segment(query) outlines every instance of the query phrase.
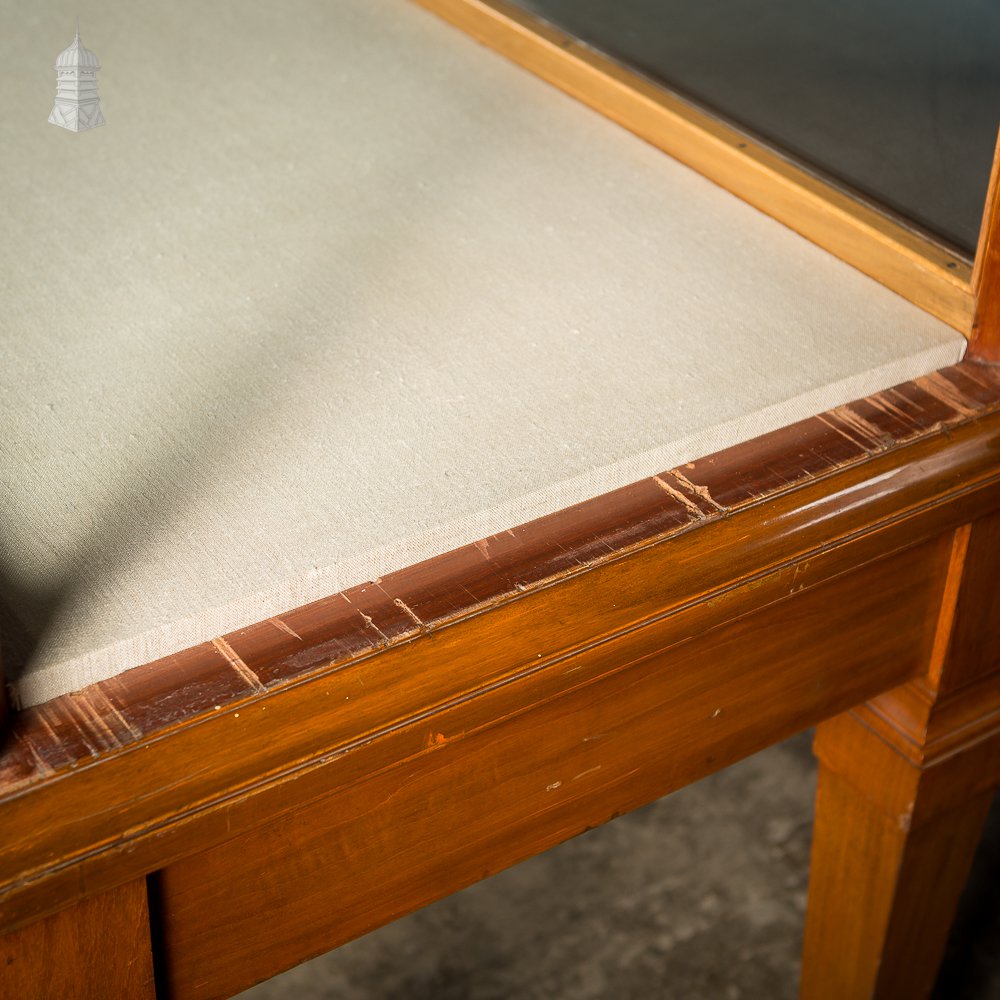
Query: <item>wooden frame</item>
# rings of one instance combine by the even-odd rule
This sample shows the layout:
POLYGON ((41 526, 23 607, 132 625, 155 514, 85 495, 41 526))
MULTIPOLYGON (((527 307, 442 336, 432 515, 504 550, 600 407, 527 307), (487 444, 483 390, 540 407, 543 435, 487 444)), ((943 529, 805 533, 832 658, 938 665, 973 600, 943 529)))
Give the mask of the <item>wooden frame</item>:
MULTIPOLYGON (((955 903, 987 792, 1000 778, 1000 609, 989 579, 1000 551, 1000 369, 964 363, 439 558, 20 713, 1 761, 0 914, 17 966, 39 951, 23 944, 56 913, 113 899, 125 886, 148 883, 160 996, 224 996, 824 719, 824 763, 845 795, 872 810, 872 746, 855 753, 852 741, 877 741, 895 775, 889 825, 904 857, 915 829, 972 802, 965 847, 953 878, 934 881, 941 932, 955 903), (908 787, 933 778, 927 807, 908 787), (264 900, 275 921, 256 919, 264 900)), ((890 931, 845 919, 843 895, 829 886, 817 892, 814 873, 807 966, 843 968, 838 952, 852 932, 869 945, 890 931)), ((826 973, 804 995, 868 996, 872 971, 850 964, 863 983, 825 993, 826 973)), ((828 821, 829 853, 837 857, 852 828, 828 821)), ((944 936, 921 947, 931 976, 944 936)), ((884 923, 893 915, 894 868, 886 877, 884 923)), ((892 980, 881 994, 913 996, 892 980)), ((838 884, 835 863, 815 869, 838 884)))
MULTIPOLYGON (((913 264, 906 279, 974 320, 971 360, 237 632, 12 716, 0 760, 0 967, 16 996, 223 997, 816 723, 821 766, 802 989, 805 998, 927 995, 1000 765, 1000 368, 982 362, 998 358, 996 170, 977 265, 962 296, 935 269, 913 264)), ((816 209, 839 233, 864 233, 863 214, 816 209)), ((495 9, 474 0, 434 0, 434 7, 481 13, 495 9)), ((783 185, 778 172, 749 167, 772 194, 783 185)), ((902 262, 901 237, 870 243, 902 262)))

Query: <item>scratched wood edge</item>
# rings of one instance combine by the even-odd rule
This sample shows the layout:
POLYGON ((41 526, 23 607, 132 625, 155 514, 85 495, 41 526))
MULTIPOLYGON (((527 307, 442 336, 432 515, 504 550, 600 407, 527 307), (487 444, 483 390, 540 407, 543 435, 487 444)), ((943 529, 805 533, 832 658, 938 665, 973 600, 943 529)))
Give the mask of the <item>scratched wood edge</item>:
POLYGON ((973 325, 974 300, 970 262, 876 206, 830 182, 771 147, 592 48, 553 25, 502 0, 412 0, 420 6, 622 126, 922 308, 968 337, 973 325))
POLYGON ((964 361, 930 375, 846 405, 490 537, 147 664, 34 707, 13 714, 0 762, 0 800, 156 737, 325 670, 338 669, 358 659, 458 621, 699 526, 924 437, 943 432, 1000 408, 1000 370, 964 361))
MULTIPOLYGON (((849 482, 868 483, 881 498, 886 467, 893 476, 916 465, 925 487, 950 497, 945 519, 974 517, 984 501, 997 507, 1000 472, 993 459, 1000 415, 1000 371, 965 363, 827 413, 560 513, 359 588, 372 602, 359 608, 341 594, 191 650, 205 669, 178 677, 163 660, 61 701, 61 716, 39 705, 44 724, 34 732, 41 742, 17 740, 35 773, 5 782, 7 834, 48 823, 43 817, 61 816, 87 842, 76 856, 62 834, 52 833, 27 853, 52 858, 41 869, 20 867, 13 851, 0 895, 4 925, 15 926, 80 894, 84 885, 109 885, 122 869, 116 858, 132 857, 132 867, 157 868, 169 850, 189 852, 194 841, 182 831, 218 827, 208 801, 183 788, 170 806, 170 828, 159 822, 145 831, 137 814, 119 821, 100 790, 121 771, 188 768, 169 746, 201 746, 221 708, 240 708, 218 717, 219 723, 271 707, 280 726, 303 724, 298 713, 333 683, 349 687, 362 665, 384 662, 376 653, 405 654, 416 636, 442 636, 447 648, 447 625, 464 621, 473 626, 480 612, 493 608, 504 614, 563 579, 569 587, 590 570, 626 566, 647 553, 663 552, 675 566, 677 550, 657 545, 673 537, 700 552, 705 546, 696 539, 744 530, 733 514, 768 518, 778 509, 793 513, 822 503, 835 509, 846 491, 849 511, 858 506, 849 482), (76 747, 77 757, 50 767, 34 749, 47 741, 51 751, 76 747), (970 453, 974 464, 962 457, 941 488, 941 457, 970 453), (85 803, 100 799, 96 814, 107 829, 94 833, 85 803), (343 654, 360 630, 366 652, 343 654), (65 805, 83 794, 68 820, 65 805), (224 686, 229 700, 211 706, 224 686), (343 632, 345 617, 354 621, 353 632, 343 632), (487 584, 497 599, 481 599, 487 584), (158 755, 146 757, 169 734, 158 755), (17 817, 36 816, 27 825, 17 817)), ((325 773, 329 752, 287 768, 284 750, 264 767, 252 764, 252 788, 229 767, 211 776, 226 802, 244 801, 257 819, 261 802, 300 791, 325 773)), ((926 518, 896 523, 894 545, 911 544, 927 533, 926 518)), ((411 728, 393 724, 374 746, 412 739, 411 728)), ((893 522, 897 501, 877 502, 872 524, 893 522)), ((374 733, 365 729, 359 746, 370 744, 374 733)), ((874 541, 868 559, 886 545, 874 541)), ((760 593, 757 583, 739 589, 760 593)))

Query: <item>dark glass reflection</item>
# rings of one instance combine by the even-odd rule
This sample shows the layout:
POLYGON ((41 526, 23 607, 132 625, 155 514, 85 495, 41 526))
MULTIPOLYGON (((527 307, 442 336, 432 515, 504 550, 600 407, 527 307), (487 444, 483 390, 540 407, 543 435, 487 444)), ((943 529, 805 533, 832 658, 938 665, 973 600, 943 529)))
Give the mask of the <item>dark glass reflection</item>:
POLYGON ((1000 113, 1000 3, 995 0, 681 0, 517 0, 521 5, 619 60, 695 100, 971 253, 976 244, 1000 113))

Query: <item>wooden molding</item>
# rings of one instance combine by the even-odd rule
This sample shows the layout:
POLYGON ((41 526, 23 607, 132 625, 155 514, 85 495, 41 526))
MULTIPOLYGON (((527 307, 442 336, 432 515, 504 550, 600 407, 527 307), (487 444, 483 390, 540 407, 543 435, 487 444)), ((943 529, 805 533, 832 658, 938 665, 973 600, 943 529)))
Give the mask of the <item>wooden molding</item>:
POLYGON ((975 303, 974 318, 970 338, 969 357, 986 363, 1000 363, 1000 136, 998 136, 984 214, 972 278, 972 287, 975 303))
MULTIPOLYGON (((159 882, 169 995, 204 1000, 250 985, 313 954, 320 953, 699 778, 843 705, 856 691, 911 672, 932 638, 918 611, 932 609, 947 551, 934 539, 820 582, 810 574, 824 562, 822 555, 799 573, 778 571, 786 594, 771 603, 703 630, 680 614, 640 633, 623 635, 492 690, 417 725, 409 750, 383 769, 357 767, 355 782, 330 784, 329 793, 302 808, 235 834, 235 838, 164 867, 159 882), (258 874, 255 879, 232 879, 233 857, 258 874), (868 624, 881 621, 877 637, 868 624)), ((733 593, 746 608, 769 582, 733 593)), ((577 610, 560 604, 553 592, 550 621, 577 610)))
POLYGON ((856 709, 855 713, 864 724, 917 767, 929 767, 993 737, 996 730, 1000 733, 1000 680, 995 675, 985 677, 956 692, 940 696, 921 679, 912 680, 901 687, 879 696, 856 709))
POLYGON ((680 97, 580 43, 577 39, 502 0, 415 0, 421 5, 491 48, 608 117, 968 336, 974 323, 971 264, 890 215, 853 196, 680 97))
MULTIPOLYGON (((780 721, 768 707, 773 736, 861 702, 919 675, 935 644, 935 618, 925 601, 941 601, 955 529, 1000 507, 996 446, 1000 438, 1000 369, 965 362, 366 584, 17 714, 0 765, 0 924, 13 928, 82 897, 162 867, 409 758, 439 751, 529 704, 565 697, 659 651, 715 642, 727 630, 773 623, 772 607, 801 607, 800 629, 820 624, 830 601, 814 596, 850 577, 851 602, 880 601, 898 584, 906 615, 850 647, 876 659, 860 672, 841 645, 823 685, 787 677, 789 696, 780 721)), ((760 739, 744 727, 729 731, 719 715, 690 766, 721 765, 760 739)), ((837 636, 859 640, 846 626, 837 636)))
POLYGON ((923 675, 878 696, 843 717, 824 723, 817 736, 816 751, 824 765, 863 791, 874 780, 878 795, 887 798, 886 812, 894 818, 905 803, 910 826, 927 821, 941 813, 1000 786, 1000 596, 997 589, 997 568, 1000 564, 1000 513, 995 512, 957 529, 952 536, 930 656, 923 675), (887 782, 874 777, 871 760, 885 758, 884 769, 897 772, 895 779, 887 782))

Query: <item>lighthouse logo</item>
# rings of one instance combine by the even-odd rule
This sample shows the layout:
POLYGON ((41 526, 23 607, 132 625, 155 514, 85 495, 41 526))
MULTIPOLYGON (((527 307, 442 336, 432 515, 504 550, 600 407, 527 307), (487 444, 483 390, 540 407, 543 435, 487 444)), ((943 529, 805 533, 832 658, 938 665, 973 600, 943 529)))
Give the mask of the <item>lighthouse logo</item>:
POLYGON ((54 106, 47 121, 70 131, 79 132, 105 124, 97 91, 97 72, 100 66, 97 56, 83 45, 78 30, 73 43, 58 56, 54 67, 57 79, 57 88, 54 106))

